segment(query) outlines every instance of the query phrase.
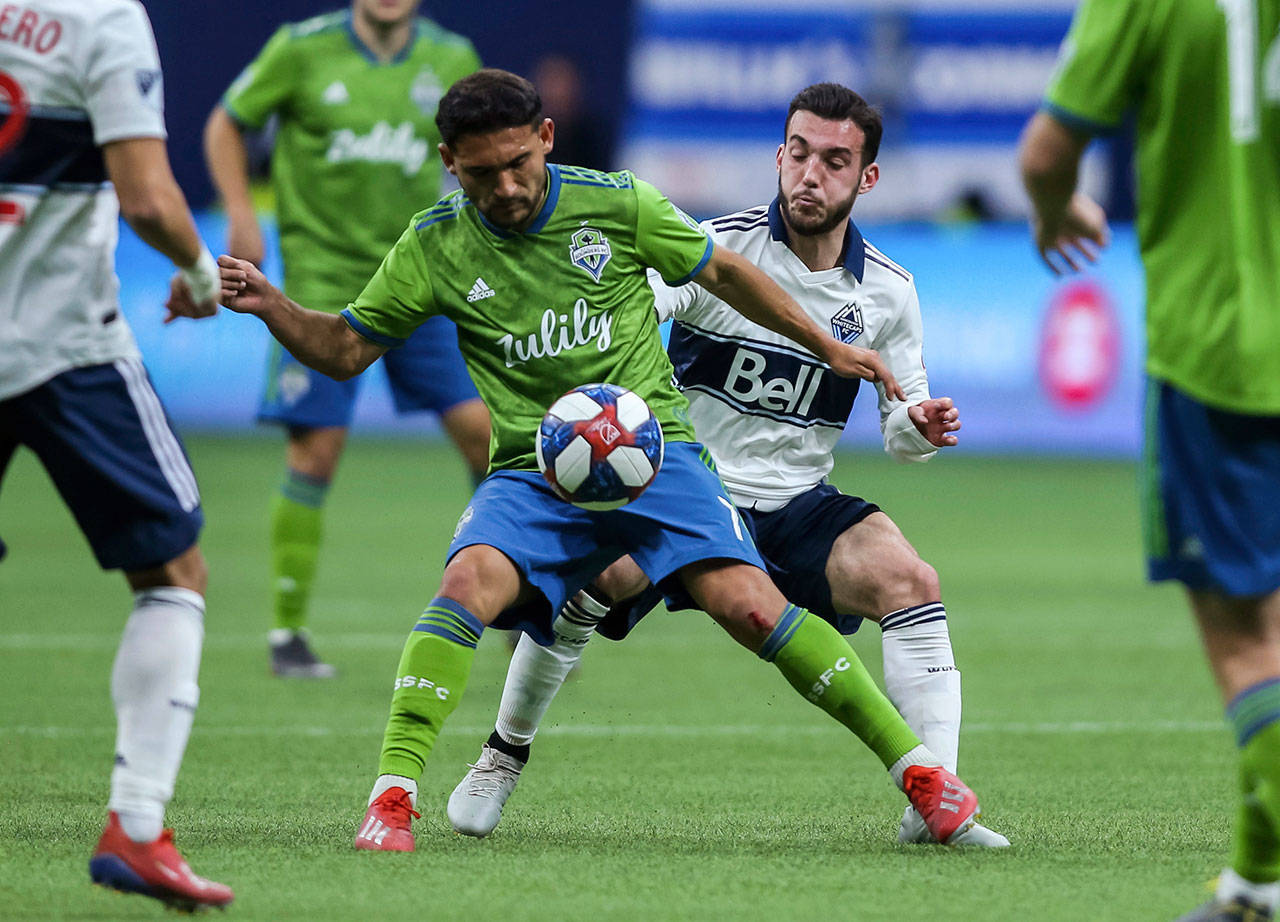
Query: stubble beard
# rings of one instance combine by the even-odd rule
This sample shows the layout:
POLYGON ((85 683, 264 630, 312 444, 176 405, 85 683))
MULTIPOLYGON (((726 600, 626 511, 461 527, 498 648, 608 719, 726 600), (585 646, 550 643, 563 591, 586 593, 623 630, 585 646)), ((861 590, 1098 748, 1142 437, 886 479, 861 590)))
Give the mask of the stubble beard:
POLYGON ((780 206, 790 228, 799 236, 820 236, 829 232, 838 226, 848 218, 856 197, 856 190, 850 194, 848 198, 834 207, 828 207, 825 217, 820 219, 804 218, 793 213, 789 199, 783 191, 779 180, 779 198, 780 206))

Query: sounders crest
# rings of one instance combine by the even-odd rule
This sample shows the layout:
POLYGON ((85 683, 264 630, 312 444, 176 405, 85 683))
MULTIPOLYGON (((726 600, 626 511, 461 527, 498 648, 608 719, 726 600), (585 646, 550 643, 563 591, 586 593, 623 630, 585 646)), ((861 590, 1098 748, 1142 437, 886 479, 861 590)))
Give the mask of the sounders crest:
POLYGON ((570 255, 572 263, 590 274, 595 281, 599 282, 604 268, 612 256, 611 247, 607 238, 600 230, 590 227, 582 227, 571 236, 570 255))

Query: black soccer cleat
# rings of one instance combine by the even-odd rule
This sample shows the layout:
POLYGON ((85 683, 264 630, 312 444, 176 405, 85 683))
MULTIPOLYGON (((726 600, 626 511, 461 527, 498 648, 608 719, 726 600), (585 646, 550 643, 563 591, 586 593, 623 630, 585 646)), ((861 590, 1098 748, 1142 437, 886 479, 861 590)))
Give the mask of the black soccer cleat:
POLYGON ((336 676, 335 667, 319 659, 311 649, 304 634, 300 631, 288 632, 287 638, 277 639, 274 631, 270 645, 271 667, 273 673, 278 677, 293 678, 326 679, 336 676))

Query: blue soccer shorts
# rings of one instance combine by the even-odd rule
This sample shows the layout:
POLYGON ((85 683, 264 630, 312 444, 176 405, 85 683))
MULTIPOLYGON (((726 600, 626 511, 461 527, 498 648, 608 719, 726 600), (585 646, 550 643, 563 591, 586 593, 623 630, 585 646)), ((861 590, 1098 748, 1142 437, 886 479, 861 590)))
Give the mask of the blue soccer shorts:
POLYGON ((1165 383, 1151 379, 1147 388, 1143 499, 1148 570, 1151 580, 1178 580, 1193 590, 1210 591, 1233 597, 1265 596, 1280 587, 1280 417, 1241 415, 1208 407, 1165 383))
POLYGON ((172 426, 141 362, 135 359, 69 370, 25 393, 0 401, 0 475, 16 447, 24 444, 38 456, 80 526, 102 569, 149 570, 176 558, 196 543, 203 521, 198 488, 183 447, 172 426))
MULTIPOLYGON (((382 358, 395 408, 400 413, 430 411, 443 415, 457 405, 479 397, 458 348, 455 325, 448 318, 435 315, 415 330, 402 346, 389 350, 382 358)), ((273 340, 270 347, 266 386, 258 410, 258 421, 280 423, 293 428, 350 427, 361 377, 340 382, 305 366, 273 340)))
MULTIPOLYGON (((861 498, 844 494, 830 484, 822 483, 797 496, 777 511, 764 512, 740 507, 739 512, 753 537, 771 578, 788 601, 805 608, 829 622, 843 634, 855 634, 864 619, 857 616, 837 613, 834 609, 831 590, 826 575, 826 565, 836 540, 844 532, 879 510, 878 506, 861 498)), ((645 592, 628 603, 615 606, 597 628, 602 635, 619 641, 664 598, 664 593, 651 585, 645 592)), ((668 607, 672 609, 695 607, 683 589, 674 588, 665 594, 668 607)))
POLYGON ((679 584, 678 569, 707 558, 734 560, 765 568, 751 537, 713 469, 707 451, 697 443, 668 442, 661 472, 640 498, 618 509, 605 511, 584 510, 556 497, 538 472, 497 471, 482 482, 462 515, 448 553, 450 559, 463 548, 480 544, 493 546, 507 556, 539 594, 535 601, 507 610, 494 623, 494 627, 523 630, 543 645, 553 642, 551 623, 566 601, 613 561, 629 553, 653 583, 672 593, 679 584))

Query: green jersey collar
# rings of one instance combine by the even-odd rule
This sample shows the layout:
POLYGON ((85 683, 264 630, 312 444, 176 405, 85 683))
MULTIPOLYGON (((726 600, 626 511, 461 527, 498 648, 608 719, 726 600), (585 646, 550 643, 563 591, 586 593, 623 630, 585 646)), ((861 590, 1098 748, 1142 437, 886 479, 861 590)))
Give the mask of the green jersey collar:
POLYGON ((559 167, 555 164, 547 164, 548 182, 547 193, 542 208, 532 223, 523 232, 514 232, 500 228, 490 222, 477 208, 475 213, 483 227, 496 236, 502 239, 508 239, 526 234, 536 234, 543 230, 550 219, 558 202, 561 186, 559 167))
POLYGON ((388 61, 384 62, 370 49, 355 31, 352 12, 349 8, 344 15, 343 24, 350 40, 355 47, 368 61, 376 66, 399 64, 406 60, 412 52, 413 48, 423 31, 423 25, 421 19, 415 19, 409 39, 401 50, 392 58, 388 61))

